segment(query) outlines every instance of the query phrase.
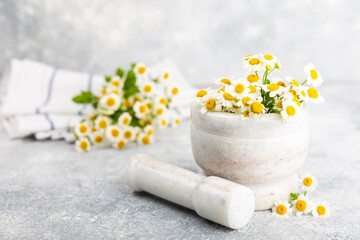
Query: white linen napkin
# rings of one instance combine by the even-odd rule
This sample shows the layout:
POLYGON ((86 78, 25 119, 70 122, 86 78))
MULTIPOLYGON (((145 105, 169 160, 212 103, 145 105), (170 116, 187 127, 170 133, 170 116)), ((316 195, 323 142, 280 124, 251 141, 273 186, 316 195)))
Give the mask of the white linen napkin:
MULTIPOLYGON (((10 64, 4 73, 0 85, 0 118, 6 132, 10 138, 19 138, 34 135, 36 139, 60 139, 73 140, 69 128, 73 126, 77 123, 91 110, 91 106, 85 105, 77 104, 72 101, 73 97, 83 91, 89 90, 97 94, 100 92, 104 83, 104 76, 97 74, 91 74, 59 69, 53 66, 30 60, 26 60, 12 59, 10 64)), ((189 108, 193 89, 178 70, 171 60, 167 59, 149 67, 153 70, 157 71, 163 68, 168 69, 173 76, 174 82, 178 85, 181 90, 179 94, 174 100, 173 105, 180 115, 184 118, 189 117, 189 108)))

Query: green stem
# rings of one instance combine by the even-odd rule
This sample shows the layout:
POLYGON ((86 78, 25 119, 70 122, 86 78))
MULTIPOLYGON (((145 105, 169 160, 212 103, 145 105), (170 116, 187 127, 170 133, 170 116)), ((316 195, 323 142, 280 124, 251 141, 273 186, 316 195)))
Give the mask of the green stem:
POLYGON ((303 85, 307 82, 307 78, 306 80, 300 85, 303 85))
POLYGON ((306 190, 304 193, 304 196, 306 196, 307 192, 306 190))

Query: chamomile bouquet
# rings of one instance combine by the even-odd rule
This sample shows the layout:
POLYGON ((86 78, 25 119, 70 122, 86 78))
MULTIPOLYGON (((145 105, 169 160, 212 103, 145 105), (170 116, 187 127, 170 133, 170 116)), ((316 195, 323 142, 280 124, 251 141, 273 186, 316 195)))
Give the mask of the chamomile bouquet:
POLYGON ((296 118, 300 110, 306 102, 322 103, 324 99, 315 87, 321 86, 323 80, 319 72, 313 64, 308 64, 304 69, 306 76, 306 80, 300 82, 289 76, 284 79, 275 77, 269 78, 272 72, 281 68, 278 58, 274 56, 258 54, 259 55, 248 55, 242 58, 242 62, 246 72, 244 76, 238 79, 219 78, 215 80, 215 84, 219 86, 217 89, 202 89, 197 92, 194 101, 200 104, 202 113, 209 111, 219 111, 239 114, 243 120, 256 118, 263 114, 273 113, 277 113, 281 115, 282 120, 286 121, 296 118))
POLYGON ((98 96, 88 90, 73 98, 74 102, 80 104, 91 104, 93 108, 93 112, 74 127, 73 131, 76 139, 75 145, 77 150, 81 152, 88 151, 94 146, 100 147, 111 146, 118 149, 122 149, 128 144, 133 142, 144 145, 152 143, 154 139, 153 135, 154 131, 171 126, 177 126, 180 122, 180 117, 171 108, 171 103, 174 96, 178 94, 179 88, 175 85, 171 83, 171 75, 166 69, 154 75, 143 63, 134 63, 126 73, 122 68, 117 68, 115 76, 106 76, 104 79, 104 85, 98 96))

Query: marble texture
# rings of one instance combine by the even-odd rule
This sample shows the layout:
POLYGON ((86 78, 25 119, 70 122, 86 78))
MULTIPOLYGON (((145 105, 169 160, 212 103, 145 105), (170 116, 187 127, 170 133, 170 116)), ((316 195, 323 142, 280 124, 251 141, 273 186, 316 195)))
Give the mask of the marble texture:
POLYGON ((304 162, 307 154, 309 139, 309 131, 307 109, 305 108, 300 112, 296 120, 284 123, 281 119, 279 114, 272 114, 262 115, 256 119, 242 120, 240 115, 221 112, 209 112, 203 115, 200 111, 201 106, 197 103, 193 103, 191 109, 191 116, 192 120, 191 129, 191 135, 192 149, 194 157, 199 166, 203 169, 205 174, 218 176, 241 184, 249 187, 253 189, 256 201, 256 210, 261 210, 270 209, 276 200, 288 200, 290 193, 297 191, 298 182, 296 172, 304 162))
POLYGON ((173 165, 159 161, 146 154, 138 154, 133 156, 131 161, 125 172, 125 179, 127 184, 136 191, 145 191, 161 198, 193 210, 200 216, 204 218, 230 228, 237 229, 244 227, 251 218, 254 212, 255 204, 255 199, 252 190, 242 185, 214 176, 205 177, 204 175, 195 173, 173 165))
POLYGON ((355 80, 360 78, 360 72, 352 66, 360 65, 360 13, 360 0, 288 0, 284 1, 272 0, 228 0, 224 1, 214 0, 201 1, 185 0, 180 1, 176 0, 106 0, 75 0, 50 1, 38 0, 0 0, 0 74, 11 57, 35 59, 65 69, 95 73, 111 73, 119 66, 127 67, 131 61, 142 61, 146 63, 152 63, 165 57, 170 57, 192 83, 205 84, 220 76, 238 77, 243 71, 241 65, 241 57, 247 54, 268 53, 278 56, 283 66, 283 74, 292 76, 296 79, 304 79, 303 67, 311 60, 319 68, 325 80, 334 81, 355 80), (340 58, 344 64, 340 67, 339 62, 340 58))
POLYGON ((1 131, 0 141, 0 239, 197 239, 360 239, 359 223, 360 181, 360 98, 356 96, 360 91, 360 83, 346 81, 339 84, 325 82, 319 92, 325 96, 325 103, 321 105, 314 105, 309 109, 310 127, 310 144, 307 158, 300 172, 310 172, 319 178, 318 190, 309 195, 312 199, 328 201, 332 208, 332 218, 321 220, 308 216, 294 217, 284 220, 276 219, 269 210, 255 212, 249 223, 242 229, 232 230, 198 217, 195 212, 145 193, 136 193, 124 183, 122 174, 132 155, 141 152, 147 153, 162 161, 176 165, 192 171, 200 171, 192 157, 190 138, 190 121, 186 121, 176 129, 167 129, 158 134, 154 145, 136 148, 131 147, 123 151, 109 149, 94 151, 87 154, 79 154, 74 150, 74 146, 62 141, 49 141, 41 142, 30 139, 18 140, 9 140, 1 131))

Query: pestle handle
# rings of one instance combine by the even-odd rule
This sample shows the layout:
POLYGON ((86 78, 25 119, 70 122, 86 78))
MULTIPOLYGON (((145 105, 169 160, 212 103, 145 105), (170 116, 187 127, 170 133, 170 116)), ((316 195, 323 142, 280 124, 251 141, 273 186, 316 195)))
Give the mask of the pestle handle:
POLYGON ((149 155, 139 154, 133 157, 125 173, 125 179, 128 185, 135 191, 144 191, 196 211, 198 215, 212 221, 230 228, 237 229, 243 227, 250 219, 254 211, 255 205, 255 200, 252 191, 248 188, 239 184, 214 176, 206 177, 181 168, 176 166, 152 159, 149 155))

